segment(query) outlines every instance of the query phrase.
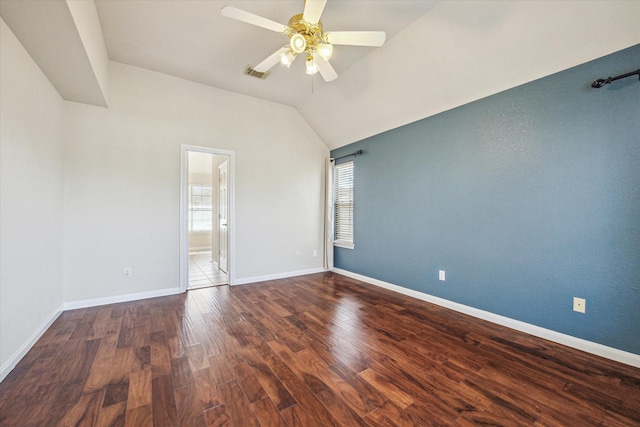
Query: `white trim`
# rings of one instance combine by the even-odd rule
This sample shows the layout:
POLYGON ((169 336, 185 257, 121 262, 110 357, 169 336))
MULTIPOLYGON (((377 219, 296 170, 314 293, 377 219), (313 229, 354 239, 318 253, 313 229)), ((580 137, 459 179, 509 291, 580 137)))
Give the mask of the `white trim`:
POLYGON ((179 286, 180 292, 185 292, 188 288, 189 283, 188 276, 188 269, 189 263, 188 254, 189 250, 188 243, 188 226, 187 222, 188 202, 188 151, 197 152, 228 157, 228 240, 228 268, 227 275, 230 286, 235 284, 235 230, 236 226, 235 217, 235 151, 223 150, 221 149, 181 144, 180 169, 180 212, 179 216, 180 220, 179 228, 180 232, 179 259, 179 286))
POLYGON ((76 309, 138 300, 173 295, 181 293, 180 288, 169 288, 159 290, 123 295, 83 300, 68 302, 62 304, 32 335, 0 368, 0 383, 7 376, 60 315, 64 311, 76 309))
POLYGON ((424 293, 348 271, 334 267, 333 272, 352 278, 399 293, 456 311, 538 337, 615 361, 640 368, 640 355, 624 351, 537 326, 503 316, 468 306, 424 293))
POLYGON ((333 246, 336 247, 344 248, 349 249, 353 249, 355 248, 355 244, 353 242, 339 241, 333 241, 333 246))
POLYGON ((63 311, 63 306, 60 306, 31 336, 0 368, 0 382, 2 382, 6 377, 15 367, 20 361, 49 328, 63 311))
POLYGON ((333 243, 334 237, 334 168, 334 159, 328 158, 325 163, 325 196, 324 219, 323 259, 323 267, 327 270, 334 268, 334 247, 333 243))
POLYGON ((241 285, 245 284, 261 282, 266 281, 286 278, 299 276, 318 273, 328 271, 323 268, 315 268, 311 269, 279 273, 269 275, 257 276, 246 278, 236 279, 233 285, 241 285))
POLYGON ((134 301, 143 299, 174 295, 181 293, 180 288, 168 288, 157 290, 137 293, 98 298, 68 302, 63 304, 63 310, 69 310, 110 304, 134 301))

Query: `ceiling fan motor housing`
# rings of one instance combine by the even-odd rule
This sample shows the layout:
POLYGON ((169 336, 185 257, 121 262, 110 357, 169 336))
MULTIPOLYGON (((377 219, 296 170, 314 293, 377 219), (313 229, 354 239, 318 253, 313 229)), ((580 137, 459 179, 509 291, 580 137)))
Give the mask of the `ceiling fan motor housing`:
POLYGON ((293 40, 294 36, 299 35, 303 37, 306 43, 304 48, 302 50, 294 48, 295 39, 292 44, 292 48, 296 53, 300 53, 304 51, 311 53, 315 52, 319 43, 324 43, 324 36, 322 24, 319 20, 317 24, 312 24, 303 20, 303 14, 296 14, 289 19, 288 26, 291 31, 288 32, 288 36, 293 40))

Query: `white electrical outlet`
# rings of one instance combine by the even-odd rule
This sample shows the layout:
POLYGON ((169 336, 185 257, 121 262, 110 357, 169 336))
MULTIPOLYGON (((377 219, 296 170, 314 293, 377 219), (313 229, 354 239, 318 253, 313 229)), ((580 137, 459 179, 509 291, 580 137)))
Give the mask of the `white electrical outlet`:
POLYGON ((300 259, 300 253, 299 251, 295 251, 294 254, 294 258, 296 259, 300 259))
POLYGON ((313 258, 314 257, 317 257, 317 251, 315 248, 312 253, 313 258))
POLYGON ((440 281, 445 281, 446 277, 445 275, 445 271, 443 270, 439 270, 438 277, 440 281))
POLYGON ((574 297, 573 300, 573 310, 577 312, 584 313, 586 312, 586 300, 582 298, 574 297))
POLYGON ((132 269, 130 268, 124 268, 124 276, 125 278, 129 278, 132 277, 132 269))

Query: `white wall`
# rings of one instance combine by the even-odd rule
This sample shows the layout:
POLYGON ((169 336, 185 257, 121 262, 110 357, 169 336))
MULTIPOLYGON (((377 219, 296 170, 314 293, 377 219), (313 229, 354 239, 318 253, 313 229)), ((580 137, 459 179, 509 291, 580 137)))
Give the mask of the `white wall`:
POLYGON ((109 109, 68 102, 65 141, 64 240, 65 301, 69 302, 179 287, 179 185, 180 145, 184 144, 236 151, 236 279, 244 279, 322 267, 321 257, 312 257, 312 250, 322 248, 322 206, 324 158, 328 156, 328 149, 293 108, 244 96, 118 63, 110 62, 109 109), (124 267, 132 267, 133 277, 126 279, 122 276, 124 267), (300 251, 300 260, 294 257, 296 251, 300 251))
POLYGON ((62 99, 4 22, 0 19, 0 158, 0 380, 9 371, 41 329, 53 319, 63 303, 63 252, 62 220, 63 211, 62 132, 64 108, 62 99))

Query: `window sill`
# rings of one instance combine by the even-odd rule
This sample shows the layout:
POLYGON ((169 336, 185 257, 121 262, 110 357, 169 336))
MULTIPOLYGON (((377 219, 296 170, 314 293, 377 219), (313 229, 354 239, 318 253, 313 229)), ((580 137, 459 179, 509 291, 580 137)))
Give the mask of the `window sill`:
POLYGON ((337 247, 349 249, 354 249, 355 245, 354 243, 350 242, 338 241, 334 241, 333 243, 334 247, 337 247))

